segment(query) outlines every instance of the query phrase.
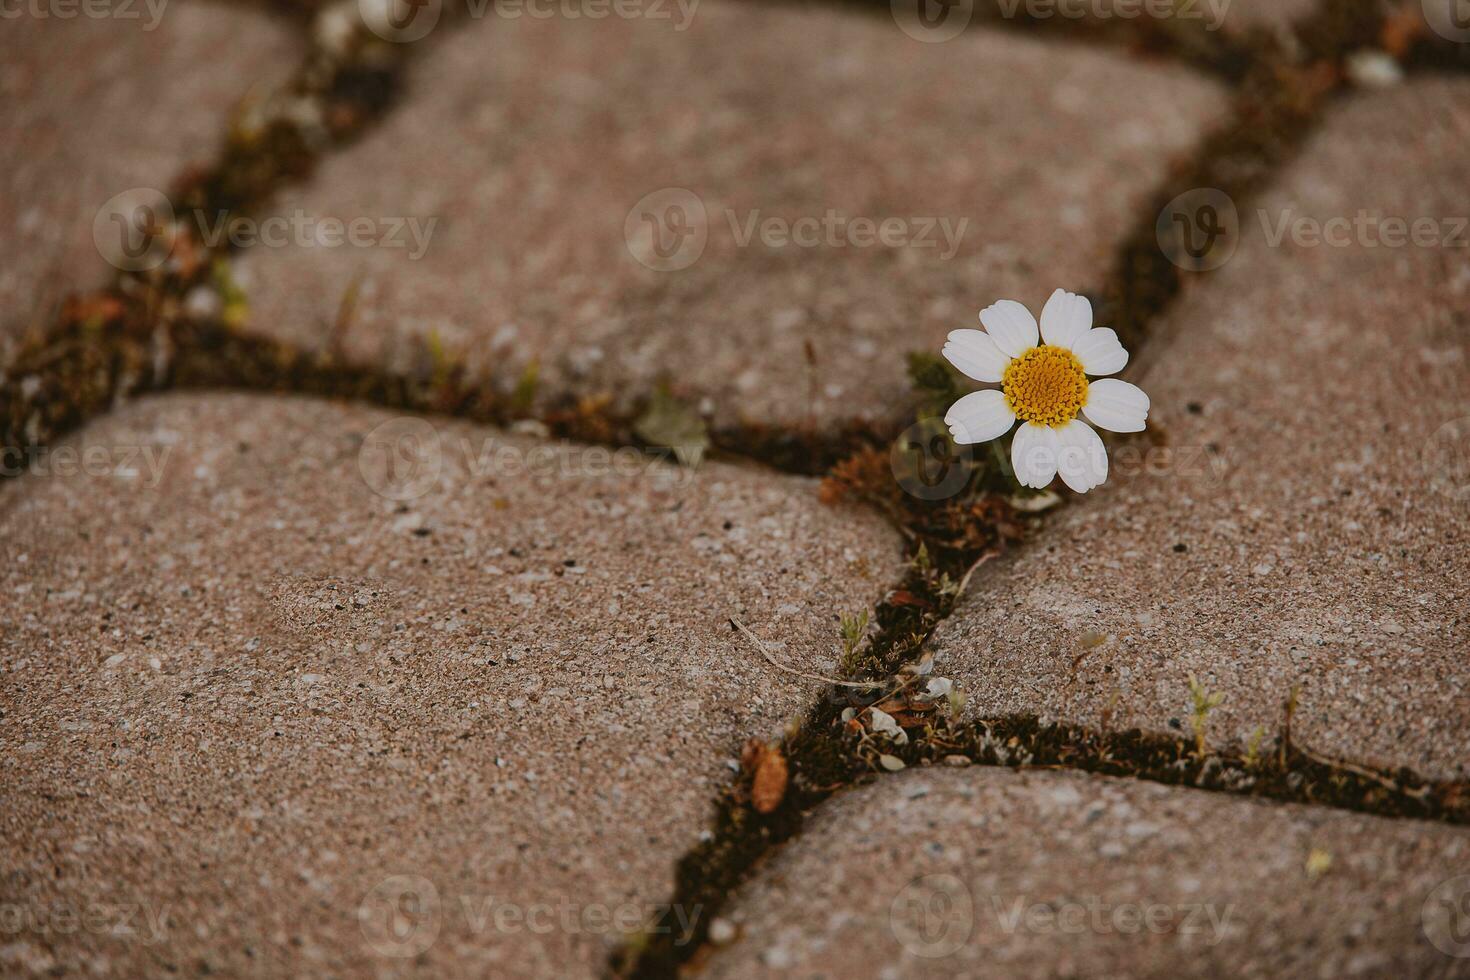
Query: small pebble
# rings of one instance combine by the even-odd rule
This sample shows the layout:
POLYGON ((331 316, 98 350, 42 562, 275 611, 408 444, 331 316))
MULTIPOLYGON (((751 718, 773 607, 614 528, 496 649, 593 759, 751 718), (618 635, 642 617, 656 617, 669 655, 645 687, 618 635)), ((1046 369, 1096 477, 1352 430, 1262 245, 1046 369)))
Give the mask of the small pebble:
POLYGON ((724 918, 715 918, 710 925, 708 935, 710 941, 716 945, 721 946, 727 945, 736 938, 737 931, 733 923, 724 918))

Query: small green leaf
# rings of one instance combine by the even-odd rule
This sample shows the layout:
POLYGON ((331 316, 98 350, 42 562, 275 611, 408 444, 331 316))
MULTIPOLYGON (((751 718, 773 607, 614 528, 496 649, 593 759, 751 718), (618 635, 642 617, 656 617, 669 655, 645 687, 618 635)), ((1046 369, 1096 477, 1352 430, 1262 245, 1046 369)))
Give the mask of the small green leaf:
POLYGON ((691 468, 697 467, 709 445, 706 423, 694 409, 677 400, 664 389, 656 391, 643 414, 634 424, 634 432, 650 446, 671 448, 682 464, 691 468))

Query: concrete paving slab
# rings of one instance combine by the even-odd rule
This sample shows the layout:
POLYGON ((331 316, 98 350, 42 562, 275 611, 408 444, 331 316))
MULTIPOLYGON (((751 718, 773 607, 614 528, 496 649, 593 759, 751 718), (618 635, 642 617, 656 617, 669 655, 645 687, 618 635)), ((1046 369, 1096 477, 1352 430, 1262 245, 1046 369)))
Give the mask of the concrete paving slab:
POLYGON ((905 35, 886 12, 706 1, 685 22, 671 5, 668 19, 484 18, 441 40, 408 74, 404 104, 361 144, 327 161, 296 203, 310 218, 364 219, 364 231, 401 219, 400 246, 255 248, 241 257, 240 276, 253 304, 252 328, 321 347, 345 294, 356 284, 355 317, 345 347, 353 357, 406 368, 427 335, 513 388, 535 362, 543 402, 604 389, 626 403, 668 379, 723 424, 830 425, 857 418, 898 419, 906 409, 905 351, 936 346, 997 296, 1039 305, 1058 285, 1095 289, 1143 200, 1225 109, 1222 89, 1180 66, 1134 60, 1119 51, 1031 39, 1009 31, 976 28, 945 44, 923 44, 905 35))
POLYGON ((1470 834, 1463 828, 1374 817, 1076 773, 933 769, 909 771, 835 799, 744 888, 716 931, 731 940, 703 975, 718 979, 756 976, 789 978, 1066 977, 1470 976, 1470 948, 1450 932, 1455 903, 1470 893, 1470 834))
MULTIPOLYGON (((0 32, 0 127, 7 135, 0 147, 0 252, 7 257, 0 269, 0 357, 32 324, 47 325, 57 303, 69 292, 100 286, 114 272, 94 242, 94 219, 114 196, 139 188, 163 192, 187 165, 209 161, 224 134, 233 108, 253 92, 264 92, 284 82, 298 65, 304 49, 291 25, 260 10, 227 3, 105 2, 84 4, 34 3, 14 5, 0 32)), ((101 233, 122 235, 103 218, 101 233)))
POLYGON ((1264 200, 1239 207, 1238 249, 1223 267, 1199 276, 1130 373, 1151 396, 1154 439, 1114 445, 1110 483, 1058 516, 1032 543, 977 576, 970 595, 935 635, 937 668, 965 686, 972 715, 1033 713, 1074 722, 1188 732, 1189 675, 1225 699, 1208 719, 1213 738, 1240 746, 1259 728, 1274 737, 1292 687, 1302 687, 1294 734, 1315 750, 1449 778, 1470 774, 1470 663, 1465 659, 1470 528, 1470 336, 1464 311, 1470 291, 1470 247, 1463 196, 1470 168, 1452 149, 1470 136, 1470 82, 1428 78, 1381 93, 1355 95, 1336 110, 1264 200))
POLYGON ((419 971, 435 975, 598 976, 609 951, 671 894, 673 860, 696 842, 747 736, 773 737, 815 697, 814 685, 773 670, 729 628, 736 614, 796 668, 832 672, 838 653, 839 615, 874 604, 901 570, 899 537, 868 513, 819 504, 816 482, 715 463, 689 473, 626 451, 564 446, 453 422, 397 419, 387 412, 291 398, 181 394, 131 404, 26 465, 29 473, 0 486, 0 541, 4 542, 0 692, 0 903, 21 918, 0 942, 3 971, 357 975, 419 971), (126 909, 132 934, 114 933, 126 909))

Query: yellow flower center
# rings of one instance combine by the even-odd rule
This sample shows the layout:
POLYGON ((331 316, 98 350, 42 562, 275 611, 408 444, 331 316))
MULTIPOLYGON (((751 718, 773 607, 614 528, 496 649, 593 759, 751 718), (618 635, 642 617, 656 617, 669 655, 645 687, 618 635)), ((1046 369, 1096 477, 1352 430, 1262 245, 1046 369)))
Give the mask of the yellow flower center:
POLYGON ((1064 425, 1076 418, 1087 399, 1088 383, 1082 364, 1070 350, 1054 346, 1042 345, 1029 350, 1011 361, 1003 374, 1002 387, 1007 404, 1021 421, 1056 427, 1064 425))

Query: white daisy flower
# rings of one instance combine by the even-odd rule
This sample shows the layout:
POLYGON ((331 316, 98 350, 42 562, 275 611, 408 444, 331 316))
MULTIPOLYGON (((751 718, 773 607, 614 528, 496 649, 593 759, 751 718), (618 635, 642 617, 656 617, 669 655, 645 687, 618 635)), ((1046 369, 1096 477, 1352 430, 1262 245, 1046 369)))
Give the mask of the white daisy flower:
POLYGON ((1018 420, 1021 424, 1012 443, 1012 464, 1021 485, 1044 490, 1058 474, 1071 490, 1082 494, 1106 481, 1109 460, 1099 434, 1077 416, 1114 433, 1143 431, 1150 406, 1149 397, 1134 384, 1109 378, 1089 382, 1088 376, 1108 376, 1122 370, 1129 358, 1112 328, 1093 328, 1091 303, 1084 297, 1057 288, 1043 308, 1039 332, 1036 320, 1023 304, 1002 299, 978 314, 984 330, 958 330, 951 333, 942 353, 957 369, 976 381, 1001 384, 1000 389, 981 390, 959 399, 944 418, 957 444, 981 443, 1004 436, 1018 420))

